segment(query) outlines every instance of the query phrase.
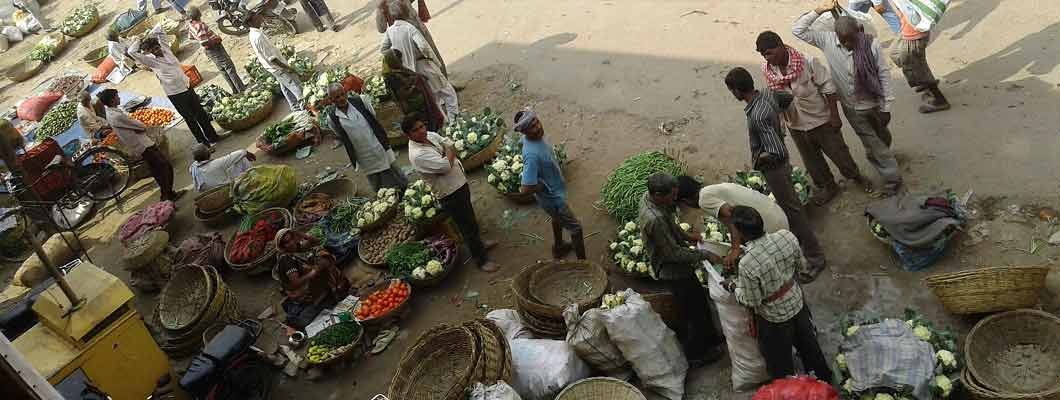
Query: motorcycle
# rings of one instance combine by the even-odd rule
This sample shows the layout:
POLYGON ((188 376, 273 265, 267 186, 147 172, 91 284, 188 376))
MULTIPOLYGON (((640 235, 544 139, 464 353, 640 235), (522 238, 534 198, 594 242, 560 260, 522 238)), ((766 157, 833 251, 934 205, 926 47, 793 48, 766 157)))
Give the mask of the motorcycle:
POLYGON ((261 323, 251 320, 245 320, 237 323, 227 325, 208 342, 201 352, 193 358, 187 370, 178 383, 179 387, 197 400, 264 400, 269 398, 273 381, 272 365, 259 354, 260 350, 253 347, 262 330, 261 323))
POLYGON ((253 15, 260 15, 264 18, 262 29, 271 33, 279 32, 293 35, 298 33, 295 17, 297 13, 296 9, 287 7, 281 0, 208 0, 208 4, 216 13, 218 26, 221 31, 230 35, 242 35, 249 32, 248 22, 253 15))

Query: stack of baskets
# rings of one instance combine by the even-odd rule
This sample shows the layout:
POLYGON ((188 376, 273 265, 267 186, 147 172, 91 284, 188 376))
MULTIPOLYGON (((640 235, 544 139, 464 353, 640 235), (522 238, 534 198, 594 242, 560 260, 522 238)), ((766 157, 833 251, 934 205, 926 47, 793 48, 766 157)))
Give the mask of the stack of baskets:
POLYGON ((556 338, 565 336, 566 328, 562 312, 567 305, 577 303, 580 311, 597 306, 600 302, 609 285, 606 271, 598 265, 585 261, 574 261, 556 260, 554 261, 541 261, 525 268, 513 279, 512 288, 517 300, 517 309, 527 328, 540 337, 556 338))
POLYGON ((240 310, 234 294, 228 288, 215 268, 208 266, 186 265, 174 271, 171 279, 162 290, 159 300, 157 311, 158 320, 162 328, 162 349, 174 357, 182 357, 190 354, 197 349, 205 330, 214 324, 238 321, 240 317, 240 310))
POLYGON ((966 368, 962 375, 962 382, 975 400, 1060 400, 1060 318, 1038 310, 1023 309, 996 314, 981 320, 970 332, 965 343, 966 368))
POLYGON ((646 400, 645 396, 635 387, 627 382, 618 379, 606 377, 595 377, 581 380, 571 384, 561 391, 554 400, 646 400))
POLYGON ((404 353, 388 389, 388 397, 392 399, 415 400, 463 400, 468 387, 477 382, 492 383, 499 381, 511 381, 512 373, 511 352, 506 338, 500 328, 488 320, 481 319, 468 322, 460 326, 439 325, 427 331, 404 353))
POLYGON ((1038 304, 1041 291, 1045 284, 1045 278, 1049 271, 1049 267, 1023 267, 1006 266, 1002 267, 991 267, 959 272, 934 275, 925 279, 925 283, 938 298, 948 312, 956 314, 977 314, 1033 307, 1038 304))
POLYGON ((223 226, 226 222, 230 221, 230 217, 235 214, 230 212, 234 202, 231 195, 231 190, 232 184, 227 184, 209 190, 196 197, 194 201, 195 207, 195 216, 198 221, 209 227, 216 228, 223 226))

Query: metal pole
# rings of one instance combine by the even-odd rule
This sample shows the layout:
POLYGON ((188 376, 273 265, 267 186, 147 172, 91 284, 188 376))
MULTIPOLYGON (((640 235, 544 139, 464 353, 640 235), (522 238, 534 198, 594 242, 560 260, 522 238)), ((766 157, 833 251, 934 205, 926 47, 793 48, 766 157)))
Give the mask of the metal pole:
MULTIPOLYGON (((46 255, 39 240, 26 229, 23 236, 27 239, 47 271, 54 279, 68 299, 71 305, 71 311, 80 307, 80 301, 72 288, 61 273, 46 255)), ((21 175, 16 162, 15 149, 22 141, 21 135, 6 119, 0 118, 0 157, 12 173, 21 175)), ((30 196, 35 196, 31 189, 26 191, 30 196)))

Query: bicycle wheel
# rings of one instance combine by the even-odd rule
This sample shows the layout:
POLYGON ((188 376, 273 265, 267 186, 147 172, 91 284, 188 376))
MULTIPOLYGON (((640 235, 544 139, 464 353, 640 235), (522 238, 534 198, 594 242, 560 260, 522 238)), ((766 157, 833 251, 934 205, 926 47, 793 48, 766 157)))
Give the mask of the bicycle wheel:
POLYGON ((133 167, 124 153, 115 149, 107 147, 97 147, 87 151, 79 156, 75 162, 77 185, 77 190, 94 201, 107 201, 115 198, 129 186, 131 179, 133 167))
POLYGON ((47 238, 47 234, 39 223, 30 219, 28 210, 24 208, 9 209, 0 216, 0 238, 0 261, 15 263, 25 261, 34 251, 24 236, 27 232, 42 242, 47 238))

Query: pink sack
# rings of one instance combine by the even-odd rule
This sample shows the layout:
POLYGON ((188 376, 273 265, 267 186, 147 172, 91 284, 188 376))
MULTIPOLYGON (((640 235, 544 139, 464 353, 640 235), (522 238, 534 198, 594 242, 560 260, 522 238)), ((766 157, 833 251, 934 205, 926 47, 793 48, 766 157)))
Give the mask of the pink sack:
POLYGON ((131 243, 151 230, 162 229, 169 222, 173 215, 175 210, 175 204, 171 201, 163 201, 153 204, 129 217, 121 227, 119 233, 119 239, 124 244, 131 243))

